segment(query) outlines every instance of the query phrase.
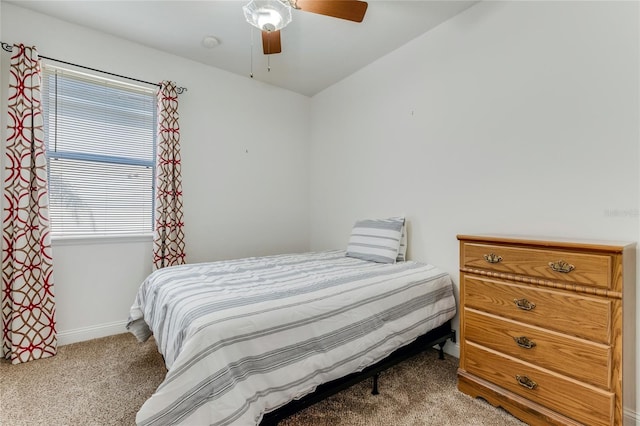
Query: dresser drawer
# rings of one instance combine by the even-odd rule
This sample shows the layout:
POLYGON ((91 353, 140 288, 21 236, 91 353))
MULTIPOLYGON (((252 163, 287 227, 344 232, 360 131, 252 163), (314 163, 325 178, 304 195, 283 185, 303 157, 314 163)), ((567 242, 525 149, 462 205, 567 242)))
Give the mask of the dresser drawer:
POLYGON ((492 315, 471 309, 465 307, 464 337, 466 341, 470 341, 536 365, 577 379, 604 389, 610 389, 611 365, 611 349, 609 345, 597 344, 589 341, 550 331, 492 315))
POLYGON ((612 301, 604 298, 591 297, 564 291, 529 287, 525 285, 513 284, 498 280, 461 273, 463 303, 465 307, 481 310, 488 313, 513 319, 524 323, 583 338, 610 345, 610 336, 612 312, 612 301))
POLYGON ((523 397, 549 408, 568 417, 588 425, 613 425, 613 414, 615 397, 614 393, 598 389, 563 376, 518 360, 472 343, 465 342, 466 358, 465 370, 475 375, 523 397))
POLYGON ((513 247, 496 244, 489 244, 465 242, 462 246, 461 259, 463 267, 485 269, 493 271, 543 278, 554 281, 568 281, 598 288, 611 289, 612 285, 611 271, 612 267, 612 257, 608 255, 578 253, 570 251, 548 250, 513 247))

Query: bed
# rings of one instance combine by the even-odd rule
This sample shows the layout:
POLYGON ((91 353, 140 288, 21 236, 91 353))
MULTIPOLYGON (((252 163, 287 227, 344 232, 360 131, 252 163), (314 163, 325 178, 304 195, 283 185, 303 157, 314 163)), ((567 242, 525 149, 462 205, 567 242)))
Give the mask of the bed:
POLYGON ((275 424, 279 419, 367 376, 377 377, 378 372, 415 352, 454 336, 449 323, 456 311, 452 282, 448 274, 434 266, 414 261, 379 263, 348 256, 344 249, 320 252, 269 256, 171 267, 155 271, 142 283, 130 312, 128 328, 141 342, 153 335, 168 370, 165 380, 139 410, 136 419, 137 425, 195 424, 240 425, 275 424))

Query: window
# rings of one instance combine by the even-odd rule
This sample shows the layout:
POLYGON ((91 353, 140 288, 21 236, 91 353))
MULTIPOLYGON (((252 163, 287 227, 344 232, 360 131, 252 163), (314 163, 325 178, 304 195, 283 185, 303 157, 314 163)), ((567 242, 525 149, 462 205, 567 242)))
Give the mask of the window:
POLYGON ((45 140, 48 162, 51 233, 53 237, 81 235, 92 236, 151 233, 153 228, 156 127, 156 103, 155 90, 47 65, 43 69, 42 96, 45 140))

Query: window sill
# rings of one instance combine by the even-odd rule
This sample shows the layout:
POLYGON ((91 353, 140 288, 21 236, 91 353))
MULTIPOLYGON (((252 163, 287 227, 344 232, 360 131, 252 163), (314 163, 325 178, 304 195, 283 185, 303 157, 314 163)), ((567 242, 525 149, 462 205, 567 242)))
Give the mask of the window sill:
POLYGON ((58 236, 50 238, 52 246, 90 245, 101 244, 135 243, 138 242, 153 242, 153 236, 152 232, 147 234, 108 235, 100 236, 87 235, 69 236, 58 236))

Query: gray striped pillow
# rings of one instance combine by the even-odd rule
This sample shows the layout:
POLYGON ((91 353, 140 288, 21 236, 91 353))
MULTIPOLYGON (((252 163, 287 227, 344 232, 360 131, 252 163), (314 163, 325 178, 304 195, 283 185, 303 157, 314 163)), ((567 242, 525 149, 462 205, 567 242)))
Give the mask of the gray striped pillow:
POLYGON ((403 226, 404 226, 404 218, 398 217, 386 219, 370 219, 358 221, 353 226, 346 253, 346 256, 381 263, 395 263, 398 254, 403 226))

